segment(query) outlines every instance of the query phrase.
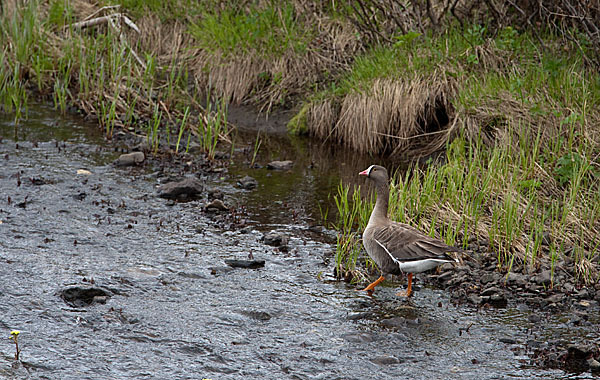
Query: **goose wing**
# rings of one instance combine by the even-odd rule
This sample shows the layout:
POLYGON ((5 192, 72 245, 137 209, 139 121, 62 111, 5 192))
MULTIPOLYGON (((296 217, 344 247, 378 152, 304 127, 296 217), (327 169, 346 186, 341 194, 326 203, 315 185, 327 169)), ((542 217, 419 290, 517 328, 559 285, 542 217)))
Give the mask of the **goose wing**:
POLYGON ((463 250, 448 245, 438 239, 433 238, 425 234, 406 224, 394 222, 376 229, 372 235, 377 244, 396 260, 403 262, 430 259, 435 259, 453 261, 455 260, 448 256, 446 252, 459 252, 463 250))

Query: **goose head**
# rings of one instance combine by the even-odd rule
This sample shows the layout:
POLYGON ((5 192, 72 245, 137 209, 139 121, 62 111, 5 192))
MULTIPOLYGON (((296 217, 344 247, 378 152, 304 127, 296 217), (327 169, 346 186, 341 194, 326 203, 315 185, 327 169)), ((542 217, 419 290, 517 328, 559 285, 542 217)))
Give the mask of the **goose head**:
POLYGON ((359 173, 359 175, 364 176, 378 184, 383 184, 387 183, 388 179, 388 174, 386 168, 378 165, 371 165, 370 167, 359 173))

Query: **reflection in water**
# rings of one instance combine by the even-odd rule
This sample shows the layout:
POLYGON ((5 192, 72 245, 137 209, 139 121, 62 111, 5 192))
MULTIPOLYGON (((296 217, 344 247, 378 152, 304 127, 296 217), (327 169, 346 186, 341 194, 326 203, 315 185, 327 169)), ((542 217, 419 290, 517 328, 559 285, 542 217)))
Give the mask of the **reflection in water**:
POLYGON ((381 163, 381 159, 358 155, 346 149, 303 137, 276 134, 272 135, 258 134, 262 142, 255 161, 261 168, 249 168, 254 150, 254 143, 257 135, 255 131, 238 132, 236 145, 246 147, 236 152, 234 162, 230 169, 233 184, 241 177, 248 175, 256 179, 259 184, 258 191, 240 191, 241 203, 247 206, 257 222, 272 224, 294 224, 300 220, 311 225, 323 223, 323 216, 327 216, 329 222, 335 222, 337 213, 334 197, 337 193, 340 183, 351 185, 364 185, 357 173, 372 163, 381 163), (267 170, 266 165, 273 160, 290 160, 295 163, 290 171, 267 170))

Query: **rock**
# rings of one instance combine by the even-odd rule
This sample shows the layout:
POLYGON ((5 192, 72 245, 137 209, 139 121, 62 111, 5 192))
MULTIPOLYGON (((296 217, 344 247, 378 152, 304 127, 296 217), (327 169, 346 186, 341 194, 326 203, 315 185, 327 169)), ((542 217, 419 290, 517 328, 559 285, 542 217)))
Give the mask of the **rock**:
POLYGON ((218 199, 215 199, 209 203, 205 206, 205 210, 210 212, 227 211, 230 209, 226 206, 222 200, 218 199))
POLYGON ((400 362, 398 358, 391 356, 385 355, 381 355, 383 356, 378 356, 371 359, 369 360, 372 362, 379 365, 384 365, 399 364, 400 362))
POLYGON ((495 277, 493 273, 485 273, 480 277, 480 281, 482 285, 484 285, 495 281, 495 277))
POLYGON ((262 311, 242 311, 241 313, 253 319, 259 320, 262 321, 267 321, 271 319, 271 315, 269 313, 262 311))
POLYGON ((347 319, 350 320, 356 321, 358 320, 369 319, 373 319, 374 317, 373 313, 367 312, 361 312, 357 313, 348 315, 347 319))
POLYGON ((575 290, 575 286, 571 283, 569 282, 565 282, 562 287, 565 292, 570 293, 574 291, 575 290))
POLYGON ((264 235, 262 239, 265 244, 277 247, 279 246, 286 245, 289 239, 288 238, 284 233, 275 231, 272 231, 264 235))
POLYGON ((564 365, 566 370, 573 372, 582 372, 587 371, 590 367, 588 359, 593 353, 592 348, 586 345, 582 344, 570 344, 567 348, 567 353, 564 359, 564 365))
POLYGON ((77 194, 72 195, 74 196, 72 197, 76 200, 82 201, 83 200, 87 197, 87 194, 85 192, 81 192, 77 194))
POLYGON ((255 189, 258 185, 258 181, 252 177, 248 176, 246 176, 241 179, 237 181, 237 185, 242 188, 247 190, 251 190, 255 189))
POLYGON ((556 293, 546 298, 546 301, 550 303, 559 303, 563 300, 564 296, 564 295, 560 293, 556 293))
POLYGON ((600 372, 600 362, 593 358, 589 358, 587 361, 587 363, 591 371, 591 372, 596 373, 600 372))
POLYGON ((463 284, 468 282, 469 278, 466 274, 462 274, 464 275, 457 275, 452 277, 448 282, 449 285, 458 285, 463 284))
POLYGON ((224 261, 228 265, 234 268, 256 269, 259 268, 264 267, 265 263, 265 260, 242 260, 228 259, 224 261))
POLYGON ((454 266, 453 263, 444 263, 439 267, 442 272, 452 271, 454 270, 454 266))
POLYGON ((515 344, 518 342, 515 339, 506 337, 501 337, 503 338, 499 338, 499 341, 506 344, 515 344))
POLYGON ((591 347, 584 344, 571 344, 567 346, 569 356, 576 359, 584 359, 591 355, 593 353, 593 349, 591 347))
POLYGON ((92 286, 71 286, 61 291, 60 294, 61 298, 69 305, 73 307, 83 307, 91 305, 95 303, 105 303, 112 296, 112 292, 100 287, 92 286))
POLYGON ((548 287, 551 283, 552 278, 550 270, 543 270, 542 272, 535 276, 535 282, 540 285, 548 287))
POLYGON ((288 170, 292 168, 293 166, 293 161, 285 160, 287 161, 273 161, 267 164, 267 169, 272 170, 288 170))
POLYGON ((483 298, 475 294, 469 294, 471 295, 467 296, 467 300, 471 303, 477 306, 481 304, 483 300, 483 298))
POLYGON ((403 317, 394 317, 382 320, 381 323, 383 326, 391 328, 398 328, 403 327, 407 325, 407 319, 403 317))
POLYGON ((451 271, 446 271, 438 276, 437 279, 439 281, 443 283, 449 281, 453 276, 455 274, 451 271))
POLYGON ((512 285, 514 285, 518 287, 523 287, 525 286, 527 282, 525 276, 522 274, 517 273, 513 272, 511 272, 507 275, 506 280, 506 282, 512 285))
POLYGON ((492 295, 491 295, 489 300, 489 304, 497 308, 505 308, 507 305, 507 299, 504 294, 500 293, 496 293, 492 295))
POLYGON ((133 153, 123 154, 116 160, 112 163, 116 166, 131 166, 136 165, 141 163, 145 160, 145 156, 143 152, 131 152, 133 153))
POLYGON ((480 293, 480 296, 492 296, 493 294, 497 294, 502 292, 502 290, 496 287, 491 287, 486 289, 480 293))
POLYGON ((576 297, 580 299, 591 299, 589 291, 585 288, 582 288, 576 295, 576 297))
POLYGON ((178 198, 181 199, 197 197, 202 193, 203 189, 203 185, 199 179, 195 178, 188 178, 175 182, 170 182, 163 185, 158 188, 159 197, 166 198, 174 199, 178 198))
POLYGON ((92 302, 93 303, 105 304, 108 300, 111 297, 105 296, 94 296, 92 302))
POLYGON ((210 271, 211 275, 216 276, 226 274, 233 271, 234 269, 230 267, 226 267, 222 266, 220 267, 213 267, 207 268, 211 270, 210 271))
POLYGON ((224 196, 223 192, 219 189, 210 189, 208 192, 208 199, 210 200, 219 199, 223 200, 224 196))
POLYGON ((350 332, 352 333, 348 333, 341 335, 341 338, 351 343, 357 343, 364 344, 372 342, 374 342, 376 339, 374 335, 366 332, 350 332))

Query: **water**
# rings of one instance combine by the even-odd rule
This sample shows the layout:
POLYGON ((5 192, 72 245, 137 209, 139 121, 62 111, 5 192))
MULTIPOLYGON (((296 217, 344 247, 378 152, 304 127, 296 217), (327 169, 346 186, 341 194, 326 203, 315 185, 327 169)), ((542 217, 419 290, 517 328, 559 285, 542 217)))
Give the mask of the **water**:
POLYGON ((392 287, 382 287, 372 298, 330 278, 331 236, 314 231, 323 208, 332 202, 326 195, 343 179, 348 181, 369 162, 316 143, 275 134, 266 136, 260 160, 263 165, 269 159, 293 159, 296 163, 292 172, 268 172, 264 169, 251 170, 241 161, 231 166, 228 174, 208 175, 207 186, 222 188, 229 203, 246 206, 249 229, 226 231, 200 210, 206 199, 176 204, 156 197, 157 174, 152 167, 117 169, 110 164, 118 155, 110 144, 106 146, 96 128, 74 118, 61 118, 44 105, 30 109, 30 118, 16 130, 8 119, 0 122, 0 286, 0 332, 8 338, 11 329, 19 329, 24 369, 11 367, 14 348, 10 340, 0 338, 0 377, 47 379, 354 379, 463 379, 560 378, 568 375, 560 371, 529 367, 527 357, 517 349, 528 339, 528 312, 515 309, 478 311, 469 307, 452 305, 443 290, 421 288, 411 302, 396 298, 392 287), (59 296, 62 289, 75 284, 90 285, 107 287, 113 295, 104 303, 73 309, 59 296), (273 229, 290 234, 290 252, 284 253, 261 242, 262 233, 273 229), (230 269, 223 262, 229 258, 245 259, 249 253, 267 262, 263 269, 230 269), (261 183, 258 191, 249 192, 235 188, 236 179, 248 173, 261 183), (513 338, 518 344, 502 343, 501 338, 513 338))

